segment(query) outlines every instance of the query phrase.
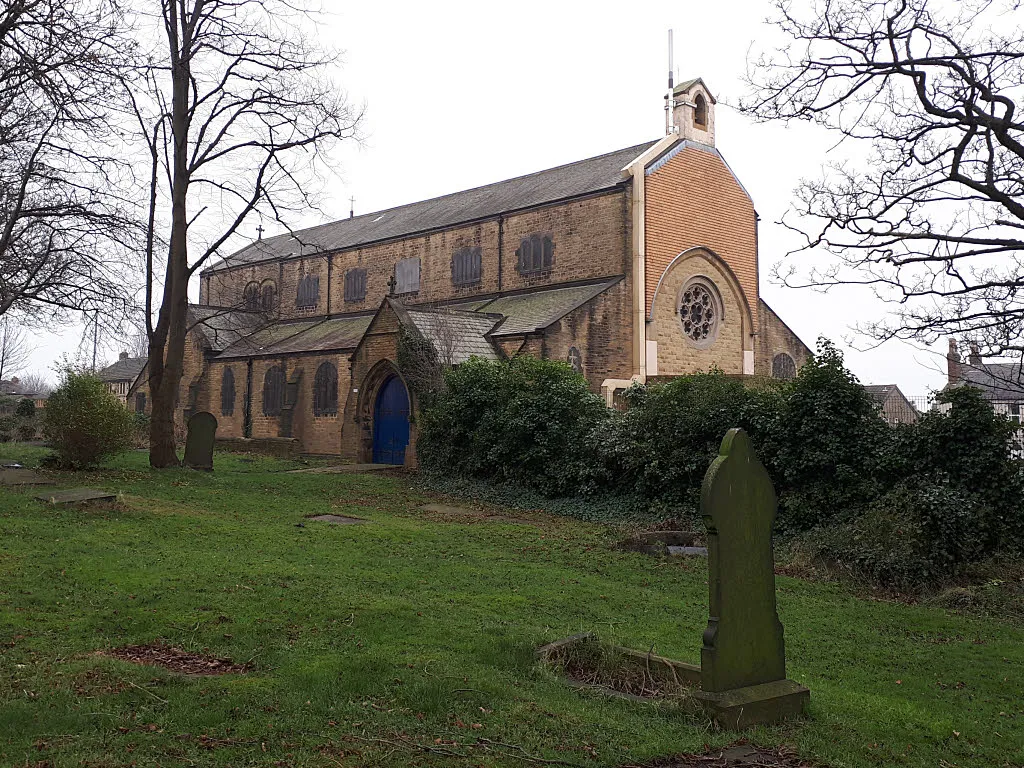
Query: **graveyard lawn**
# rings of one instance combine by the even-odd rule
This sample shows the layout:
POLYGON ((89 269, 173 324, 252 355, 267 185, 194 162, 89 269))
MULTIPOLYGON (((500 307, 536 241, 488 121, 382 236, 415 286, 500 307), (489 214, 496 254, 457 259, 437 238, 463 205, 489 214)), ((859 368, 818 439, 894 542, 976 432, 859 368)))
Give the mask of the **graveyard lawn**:
MULTIPOLYGON (((666 561, 613 548, 622 531, 545 515, 489 508, 478 516, 454 509, 472 502, 432 497, 400 473, 285 473, 297 463, 217 455, 213 473, 184 470, 151 472, 144 453, 132 453, 92 473, 55 476, 59 486, 84 486, 118 492, 116 502, 69 508, 42 504, 29 488, 0 488, 0 766, 172 766, 641 765, 665 756, 727 745, 738 737, 681 714, 679 704, 624 701, 569 687, 534 660, 535 647, 587 629, 610 642, 696 664, 708 609, 705 560, 666 561), (368 523, 339 525, 307 519, 315 514, 364 518, 368 523)), ((839 586, 778 577, 778 608, 785 630, 789 677, 811 689, 811 720, 749 731, 751 741, 770 750, 783 746, 822 766, 1024 766, 1024 627, 994 619, 967 618, 924 607, 860 599, 839 586)), ((4 446, 0 458, 36 461, 43 452, 4 446)))

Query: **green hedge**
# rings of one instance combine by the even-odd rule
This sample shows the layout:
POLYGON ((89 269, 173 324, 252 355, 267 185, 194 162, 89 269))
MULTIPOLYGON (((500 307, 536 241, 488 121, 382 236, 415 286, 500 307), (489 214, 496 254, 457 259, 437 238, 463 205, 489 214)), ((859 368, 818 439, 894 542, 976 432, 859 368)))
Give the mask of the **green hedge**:
POLYGON ((60 384, 50 396, 43 412, 43 434, 54 449, 54 461, 59 467, 67 469, 80 469, 92 467, 105 458, 121 453, 131 447, 135 426, 134 417, 115 396, 108 391, 104 382, 92 375, 67 369, 60 384))
POLYGON ((450 370, 422 416, 419 451, 424 468, 435 473, 526 487, 550 497, 587 497, 597 493, 641 500, 675 515, 696 515, 701 481, 727 429, 738 426, 747 430, 774 481, 779 499, 778 531, 809 536, 820 553, 855 566, 878 580, 904 584, 948 574, 994 550, 1020 550, 1024 539, 1021 469, 1009 452, 1015 429, 971 388, 952 389, 937 398, 949 408, 927 412, 915 424, 890 427, 865 389, 845 367, 841 353, 827 340, 820 340, 818 351, 791 382, 744 381, 718 371, 681 377, 664 384, 633 387, 625 392, 626 411, 609 411, 581 377, 563 363, 522 357, 505 364, 474 360, 450 370))

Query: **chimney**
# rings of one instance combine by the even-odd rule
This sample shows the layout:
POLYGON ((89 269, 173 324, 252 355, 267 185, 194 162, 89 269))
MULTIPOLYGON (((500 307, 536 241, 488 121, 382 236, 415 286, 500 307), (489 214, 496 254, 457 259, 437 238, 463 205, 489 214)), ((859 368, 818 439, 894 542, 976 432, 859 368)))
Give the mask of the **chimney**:
POLYGON ((968 362, 971 367, 980 369, 983 365, 979 350, 979 346, 975 343, 971 343, 969 348, 970 352, 968 359, 968 362))
POLYGON ((129 356, 127 351, 122 351, 119 356, 119 360, 124 360, 128 359, 128 355, 129 356))
POLYGON ((961 358, 958 350, 956 341, 951 337, 948 342, 947 363, 947 378, 949 386, 956 386, 963 381, 963 376, 961 370, 961 358))
POLYGON ((701 78, 695 78, 678 83, 672 90, 672 119, 674 132, 684 139, 709 146, 715 146, 715 108, 716 100, 701 78))

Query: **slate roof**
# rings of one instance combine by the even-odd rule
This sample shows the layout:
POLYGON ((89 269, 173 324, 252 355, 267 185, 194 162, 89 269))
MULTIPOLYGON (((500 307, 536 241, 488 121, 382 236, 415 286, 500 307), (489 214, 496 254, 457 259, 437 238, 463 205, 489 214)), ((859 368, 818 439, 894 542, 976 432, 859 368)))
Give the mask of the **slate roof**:
POLYGON ((260 355, 279 355, 296 353, 354 349, 373 317, 365 315, 352 317, 291 322, 280 322, 269 325, 239 339, 219 353, 221 358, 244 357, 260 355))
POLYGON ((1024 402, 1024 375, 1020 363, 965 363, 960 366, 961 373, 965 383, 981 390, 983 397, 990 401, 1024 402))
POLYGON ((256 241, 208 268, 204 272, 285 257, 307 256, 334 251, 490 217, 504 212, 528 208, 559 200, 611 189, 625 180, 622 170, 657 141, 651 141, 602 155, 500 182, 431 199, 337 221, 256 241))
POLYGON ((450 359, 445 361, 448 364, 459 364, 465 362, 474 356, 493 361, 500 359, 495 347, 487 338, 487 334, 491 331, 501 318, 481 313, 448 309, 434 310, 424 310, 406 307, 405 313, 413 324, 436 349, 450 359))
POLYGON ((893 389, 898 391, 898 387, 895 385, 872 385, 863 385, 863 387, 872 397, 877 403, 883 403, 893 389))
POLYGON ((99 371, 97 375, 102 381, 109 382, 125 381, 133 382, 143 370, 147 363, 147 358, 143 357, 132 358, 132 357, 120 359, 111 365, 99 371))
POLYGON ((494 338, 526 334, 546 328, 580 306, 620 281, 621 276, 595 283, 570 287, 539 290, 497 298, 480 306, 476 311, 503 315, 506 319, 491 333, 494 338))
POLYGON ((236 309, 215 307, 203 305, 189 305, 189 324, 202 333, 214 352, 220 352, 263 327, 269 324, 269 320, 261 313, 244 311, 236 309))

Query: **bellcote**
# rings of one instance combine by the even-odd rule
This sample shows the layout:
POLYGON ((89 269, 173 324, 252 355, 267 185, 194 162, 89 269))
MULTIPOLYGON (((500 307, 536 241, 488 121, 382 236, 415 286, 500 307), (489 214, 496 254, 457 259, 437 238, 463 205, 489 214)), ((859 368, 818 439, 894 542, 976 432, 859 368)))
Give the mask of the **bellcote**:
POLYGON ((672 130, 681 138, 710 146, 715 145, 715 108, 716 100, 700 77, 677 84, 672 91, 672 130))

